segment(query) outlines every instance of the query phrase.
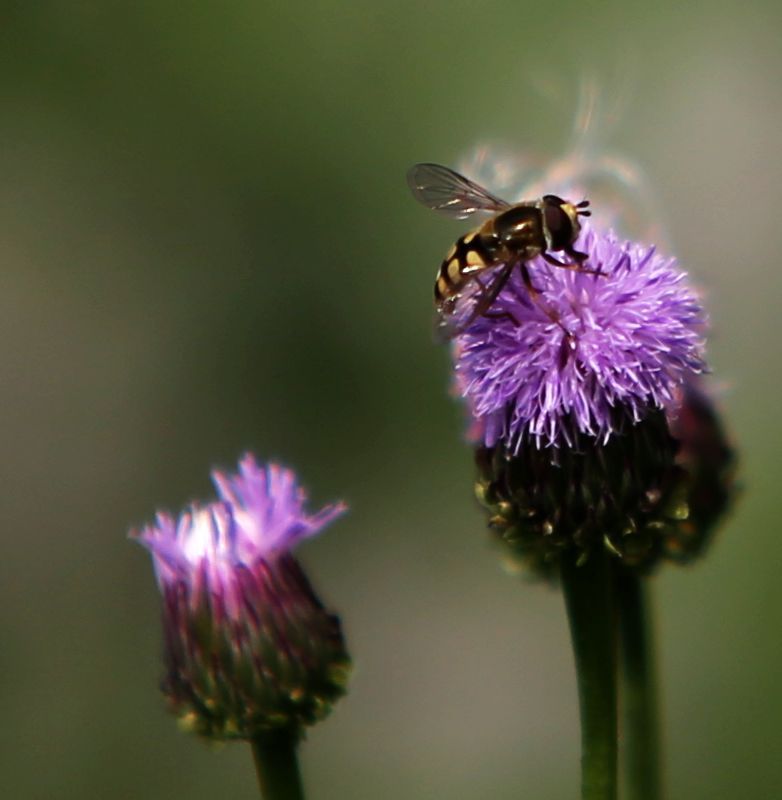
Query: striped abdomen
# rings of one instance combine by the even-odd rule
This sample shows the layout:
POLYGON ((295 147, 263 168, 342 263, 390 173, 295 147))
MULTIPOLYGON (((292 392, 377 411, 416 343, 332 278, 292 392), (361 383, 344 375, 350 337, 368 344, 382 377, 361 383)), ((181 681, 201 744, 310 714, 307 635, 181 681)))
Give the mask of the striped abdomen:
POLYGON ((479 229, 460 238, 452 248, 441 265, 436 278, 434 294, 436 303, 441 303, 445 300, 458 294, 469 280, 482 270, 495 265, 496 257, 490 244, 492 239, 481 234, 483 230, 479 229))

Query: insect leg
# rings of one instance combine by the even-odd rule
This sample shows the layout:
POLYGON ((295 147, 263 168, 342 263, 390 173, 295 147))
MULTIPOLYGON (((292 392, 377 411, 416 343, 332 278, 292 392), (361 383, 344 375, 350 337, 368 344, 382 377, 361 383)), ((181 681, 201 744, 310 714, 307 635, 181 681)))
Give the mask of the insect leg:
POLYGON ((514 263, 510 262, 504 266, 495 280, 486 287, 481 286, 483 291, 485 292, 479 303, 473 311, 474 314, 477 310, 477 315, 482 315, 488 310, 497 298, 507 283, 513 270, 514 263))
POLYGON ((546 262, 554 266, 585 274, 603 275, 607 274, 600 270, 587 268, 583 266, 583 262, 588 255, 576 251, 566 250, 569 256, 574 259, 572 262, 562 262, 547 252, 542 253, 542 256, 546 262))
POLYGON ((514 315, 507 311, 498 312, 488 311, 482 315, 486 318, 501 320, 499 319, 505 319, 511 322, 514 326, 518 327, 521 323, 519 321, 514 315))
MULTIPOLYGON (((480 288, 480 294, 466 320, 462 322, 450 333, 451 337, 459 335, 465 331, 479 316, 490 316, 486 314, 507 283, 516 262, 510 262, 501 269, 496 277, 486 285, 482 284, 476 277, 476 282, 480 288)), ((510 318, 516 326, 520 324, 510 312, 498 312, 491 317, 503 317, 510 318)))
POLYGON ((547 306, 541 298, 540 292, 533 286, 527 263, 522 260, 519 265, 523 282, 531 301, 537 305, 545 314, 549 319, 560 327, 568 339, 572 339, 572 334, 561 321, 557 312, 547 306))

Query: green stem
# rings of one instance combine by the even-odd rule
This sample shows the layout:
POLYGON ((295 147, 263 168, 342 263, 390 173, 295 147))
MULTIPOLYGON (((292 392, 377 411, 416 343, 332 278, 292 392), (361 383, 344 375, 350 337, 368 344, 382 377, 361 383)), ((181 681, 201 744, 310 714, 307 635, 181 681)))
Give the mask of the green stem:
POLYGON ((259 736, 251 742, 261 793, 262 800, 304 800, 304 794, 296 756, 297 737, 286 730, 259 736))
POLYGON ((615 615, 611 557, 604 547, 596 547, 585 562, 579 565, 570 553, 562 558, 561 573, 576 665, 580 707, 582 746, 582 800, 617 800, 617 724, 615 615))
POLYGON ((656 686, 653 653, 653 641, 644 588, 639 577, 631 571, 623 569, 617 573, 616 580, 619 609, 621 663, 623 680, 626 775, 629 800, 660 800, 661 792, 659 728, 657 710, 656 686))

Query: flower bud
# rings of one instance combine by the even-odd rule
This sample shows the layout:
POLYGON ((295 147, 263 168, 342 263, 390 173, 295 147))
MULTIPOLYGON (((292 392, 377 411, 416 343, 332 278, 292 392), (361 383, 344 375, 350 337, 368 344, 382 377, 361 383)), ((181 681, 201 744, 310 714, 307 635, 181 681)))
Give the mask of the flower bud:
POLYGON ((298 736, 305 726, 327 715, 333 702, 344 693, 350 666, 338 618, 324 608, 290 549, 301 539, 313 535, 346 509, 341 504, 327 507, 310 517, 303 510, 305 495, 297 486, 293 473, 273 465, 262 469, 249 454, 241 460, 238 475, 212 474, 220 499, 204 506, 194 505, 177 519, 160 513, 154 523, 134 535, 151 552, 163 601, 163 623, 166 672, 162 687, 171 708, 186 728, 213 739, 254 738, 269 731, 283 729, 298 736))

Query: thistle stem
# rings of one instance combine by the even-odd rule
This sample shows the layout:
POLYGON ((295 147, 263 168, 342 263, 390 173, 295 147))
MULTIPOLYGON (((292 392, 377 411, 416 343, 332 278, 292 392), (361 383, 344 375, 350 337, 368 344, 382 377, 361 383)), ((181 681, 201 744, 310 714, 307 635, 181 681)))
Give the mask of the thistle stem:
POLYGON ((562 558, 561 573, 575 659, 580 707, 582 750, 582 800, 617 800, 617 727, 616 640, 615 609, 611 557, 604 547, 596 547, 583 564, 578 564, 574 556, 568 553, 562 558))
POLYGON ((262 800, 304 800, 304 794, 296 755, 297 737, 286 731, 281 731, 258 736, 251 743, 262 800))
POLYGON ((644 587, 639 576, 623 568, 616 575, 620 638, 621 669, 623 686, 626 775, 628 800, 659 800, 661 796, 660 749, 656 683, 653 654, 653 640, 644 587))

